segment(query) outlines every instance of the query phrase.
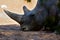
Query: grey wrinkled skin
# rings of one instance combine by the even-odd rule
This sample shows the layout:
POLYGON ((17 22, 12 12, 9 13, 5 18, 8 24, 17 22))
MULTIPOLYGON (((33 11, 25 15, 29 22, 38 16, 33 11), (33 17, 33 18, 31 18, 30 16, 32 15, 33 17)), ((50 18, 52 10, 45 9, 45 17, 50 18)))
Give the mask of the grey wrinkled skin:
POLYGON ((43 1, 43 5, 40 4, 42 4, 41 1, 42 0, 38 0, 36 6, 33 10, 29 10, 25 7, 27 6, 23 6, 24 15, 19 15, 8 11, 4 9, 4 12, 11 18, 17 22, 21 25, 21 30, 24 31, 37 31, 42 29, 44 25, 43 23, 45 22, 47 17, 49 16, 47 15, 51 16, 49 15, 55 16, 56 14, 56 12, 55 7, 56 9, 55 5, 57 4, 54 4, 58 1, 57 0, 53 0, 43 1), (54 8, 52 10, 52 5, 54 8), (49 12, 47 11, 49 10, 49 12), (49 9, 49 8, 50 8, 51 9, 49 9), (50 11, 51 11, 51 12, 50 13, 50 11))

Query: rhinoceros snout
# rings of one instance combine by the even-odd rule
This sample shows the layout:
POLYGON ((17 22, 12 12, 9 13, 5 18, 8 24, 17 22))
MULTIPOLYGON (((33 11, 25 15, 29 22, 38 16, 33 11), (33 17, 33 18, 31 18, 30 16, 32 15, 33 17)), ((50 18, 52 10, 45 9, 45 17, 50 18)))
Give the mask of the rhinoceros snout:
POLYGON ((29 30, 28 26, 24 26, 20 28, 22 29, 20 30, 24 31, 28 31, 29 30))

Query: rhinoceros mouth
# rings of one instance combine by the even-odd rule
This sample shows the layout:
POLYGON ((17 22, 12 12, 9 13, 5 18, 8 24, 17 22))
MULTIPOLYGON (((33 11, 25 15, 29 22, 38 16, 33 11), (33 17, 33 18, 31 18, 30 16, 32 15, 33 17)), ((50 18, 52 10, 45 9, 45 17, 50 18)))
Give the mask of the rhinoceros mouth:
POLYGON ((44 26, 38 25, 32 25, 28 24, 30 25, 21 25, 21 31, 40 31, 43 27, 44 26))

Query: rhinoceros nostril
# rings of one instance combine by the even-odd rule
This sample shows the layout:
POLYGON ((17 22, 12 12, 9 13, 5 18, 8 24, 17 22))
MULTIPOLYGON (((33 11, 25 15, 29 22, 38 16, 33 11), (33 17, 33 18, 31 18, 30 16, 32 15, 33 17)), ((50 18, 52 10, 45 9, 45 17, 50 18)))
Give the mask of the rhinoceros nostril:
POLYGON ((24 23, 22 19, 19 23, 20 23, 21 26, 23 23, 24 23))

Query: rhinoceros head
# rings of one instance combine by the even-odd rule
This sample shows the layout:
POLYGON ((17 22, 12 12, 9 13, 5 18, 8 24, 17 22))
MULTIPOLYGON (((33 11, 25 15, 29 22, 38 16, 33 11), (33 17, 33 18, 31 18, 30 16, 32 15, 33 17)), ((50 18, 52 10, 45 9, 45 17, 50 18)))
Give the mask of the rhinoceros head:
MULTIPOLYGON (((9 17, 18 22, 21 26, 21 30, 28 30, 32 31, 30 30, 35 31, 40 30, 42 27, 43 22, 45 21, 47 16, 48 16, 48 13, 45 7, 47 7, 45 6, 49 7, 48 4, 47 4, 43 1, 43 5, 41 5, 42 3, 41 2, 42 0, 38 0, 36 6, 33 10, 28 10, 25 5, 24 7, 23 5, 24 15, 19 15, 6 10, 3 11, 9 16, 9 17)), ((52 3, 53 3, 54 2, 52 2, 52 3)), ((51 0, 51 1, 52 1, 52 0, 51 0)))
POLYGON ((24 6, 23 5, 24 15, 22 15, 16 14, 4 9, 4 12, 11 18, 16 21, 21 25, 21 29, 24 30, 34 30, 38 28, 36 27, 34 27, 38 24, 34 22, 34 14, 38 12, 39 11, 41 7, 40 6, 40 0, 38 0, 36 7, 32 10, 31 11, 29 10, 24 6))

